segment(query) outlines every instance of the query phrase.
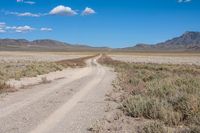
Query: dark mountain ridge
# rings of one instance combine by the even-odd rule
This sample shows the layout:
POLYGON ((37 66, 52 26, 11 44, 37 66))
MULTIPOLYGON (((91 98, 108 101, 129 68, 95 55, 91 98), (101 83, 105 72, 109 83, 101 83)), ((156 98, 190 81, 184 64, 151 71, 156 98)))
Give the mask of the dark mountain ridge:
POLYGON ((39 40, 30 41, 23 39, 0 39, 0 49, 1 51, 5 50, 14 51, 12 50, 27 51, 25 50, 30 51, 88 51, 103 50, 107 50, 110 48, 104 47, 93 47, 86 45, 74 45, 67 43, 54 40, 47 39, 39 40))
POLYGON ((199 51, 200 49, 200 32, 195 32, 191 31, 193 32, 186 32, 182 35, 166 41, 164 42, 158 43, 153 45, 145 44, 136 44, 138 45, 131 47, 121 49, 123 50, 130 50, 130 49, 134 50, 151 51, 199 51))
POLYGON ((112 49, 107 47, 93 47, 86 45, 74 45, 67 43, 54 40, 47 39, 30 41, 23 39, 0 39, 0 51, 6 50, 11 51, 61 51, 104 51, 102 52, 111 51, 200 51, 200 32, 185 32, 184 34, 178 37, 159 43, 153 45, 145 44, 137 44, 136 46, 123 48, 116 49, 112 49))

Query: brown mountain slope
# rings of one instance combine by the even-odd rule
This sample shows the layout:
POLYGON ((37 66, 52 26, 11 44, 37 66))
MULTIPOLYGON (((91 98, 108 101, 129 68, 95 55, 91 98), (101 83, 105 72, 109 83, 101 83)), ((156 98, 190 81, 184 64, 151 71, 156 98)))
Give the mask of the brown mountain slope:
POLYGON ((11 51, 17 51, 15 50, 22 51, 100 51, 109 50, 109 48, 105 47, 93 47, 85 45, 74 45, 58 41, 47 39, 42 40, 38 40, 30 41, 22 39, 0 39, 0 51, 6 50, 11 51))
POLYGON ((122 50, 129 50, 127 51, 133 50, 150 51, 200 51, 200 32, 185 32, 184 34, 178 37, 168 40, 164 42, 153 45, 143 44, 139 44, 135 46, 121 49, 122 50))

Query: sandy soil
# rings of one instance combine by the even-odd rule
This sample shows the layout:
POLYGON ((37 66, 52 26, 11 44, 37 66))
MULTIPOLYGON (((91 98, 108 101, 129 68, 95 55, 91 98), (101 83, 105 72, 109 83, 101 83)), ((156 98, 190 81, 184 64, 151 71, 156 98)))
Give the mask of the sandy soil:
POLYGON ((176 55, 163 55, 165 56, 161 55, 151 55, 145 54, 147 55, 110 55, 113 59, 127 62, 131 62, 144 63, 150 63, 167 64, 188 64, 192 65, 190 64, 200 65, 200 56, 196 55, 183 55, 179 56, 178 54, 176 55))
POLYGON ((88 66, 84 68, 74 69, 68 69, 59 73, 54 74, 65 78, 51 81, 51 83, 34 86, 28 89, 21 89, 14 93, 10 93, 7 95, 1 95, 0 100, 0 133, 69 133, 79 133, 90 132, 86 129, 89 127, 97 120, 101 119, 103 116, 104 109, 106 106, 106 102, 104 101, 105 95, 108 90, 112 90, 111 83, 115 76, 115 74, 110 70, 98 64, 95 59, 89 59, 88 62, 88 66))
POLYGON ((23 62, 40 61, 56 61, 70 59, 78 58, 83 57, 90 55, 89 53, 72 53, 62 52, 64 53, 60 52, 56 53, 50 52, 0 52, 0 63, 3 62, 23 62))

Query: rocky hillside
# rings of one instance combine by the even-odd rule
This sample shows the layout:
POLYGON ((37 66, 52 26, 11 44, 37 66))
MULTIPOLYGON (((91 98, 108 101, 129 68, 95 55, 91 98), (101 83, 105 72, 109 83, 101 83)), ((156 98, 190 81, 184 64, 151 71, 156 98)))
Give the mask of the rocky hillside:
POLYGON ((199 51, 200 49, 200 32, 185 32, 184 34, 178 37, 168 40, 164 42, 153 45, 143 44, 139 44, 133 47, 124 48, 123 50, 143 50, 160 51, 158 50, 165 51, 199 51))
POLYGON ((66 43, 53 40, 46 39, 44 40, 40 40, 30 41, 22 39, 0 39, 0 51, 6 50, 11 51, 38 51, 101 51, 105 52, 110 51, 200 51, 200 32, 187 32, 182 35, 178 37, 168 40, 167 41, 152 45, 146 44, 139 44, 135 46, 117 49, 113 49, 105 47, 93 47, 85 45, 74 45, 66 43))
POLYGON ((109 48, 103 47, 102 48, 92 47, 85 45, 74 45, 66 43, 53 40, 46 39, 44 40, 38 40, 30 41, 22 39, 0 39, 0 50, 3 51, 3 50, 14 51, 18 50, 21 51, 94 51, 99 50, 97 51, 105 50, 109 50, 109 48))

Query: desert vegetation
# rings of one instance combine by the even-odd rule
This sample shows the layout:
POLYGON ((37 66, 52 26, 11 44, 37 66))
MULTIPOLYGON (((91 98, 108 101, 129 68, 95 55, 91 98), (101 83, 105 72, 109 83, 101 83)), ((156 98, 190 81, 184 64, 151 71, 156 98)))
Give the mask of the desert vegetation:
POLYGON ((70 59, 66 60, 57 61, 56 64, 61 65, 65 67, 73 67, 71 68, 78 67, 76 66, 82 67, 86 66, 86 60, 91 58, 95 58, 93 57, 98 56, 98 55, 99 54, 95 55, 84 57, 74 59, 70 59))
MULTIPOLYGON (((114 82, 114 85, 117 89, 112 93, 120 93, 120 95, 112 100, 118 103, 120 109, 123 113, 125 117, 130 119, 136 123, 140 123, 140 121, 134 119, 142 118, 144 122, 133 129, 129 132, 148 133, 164 133, 171 132, 196 133, 200 132, 200 66, 194 65, 180 65, 164 64, 142 63, 128 63, 114 60, 109 57, 105 55, 99 60, 100 63, 114 68, 114 70, 118 73, 118 77, 116 82, 114 82)), ((123 119, 122 123, 125 122, 123 119)))
MULTIPOLYGON (((7 84, 7 81, 10 79, 20 80, 21 78, 28 77, 36 77, 37 75, 41 75, 46 74, 51 72, 60 71, 66 68, 71 67, 71 68, 78 67, 83 67, 86 65, 85 61, 90 58, 95 57, 93 56, 86 56, 78 58, 74 57, 74 59, 67 59, 61 60, 64 58, 59 58, 60 60, 50 59, 51 57, 53 55, 50 55, 50 58, 46 54, 46 61, 41 61, 38 58, 38 61, 34 60, 37 58, 33 57, 36 55, 31 54, 31 58, 20 55, 20 57, 14 58, 16 57, 8 57, 9 60, 6 60, 5 57, 1 57, 0 66, 0 92, 3 92, 9 88, 10 88, 10 85, 7 84)), ((45 58, 43 56, 43 58, 42 60, 45 58)), ((44 80, 43 78, 42 81, 44 80)))

